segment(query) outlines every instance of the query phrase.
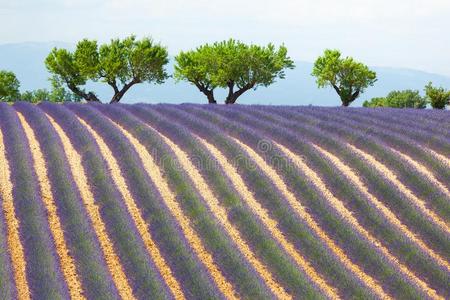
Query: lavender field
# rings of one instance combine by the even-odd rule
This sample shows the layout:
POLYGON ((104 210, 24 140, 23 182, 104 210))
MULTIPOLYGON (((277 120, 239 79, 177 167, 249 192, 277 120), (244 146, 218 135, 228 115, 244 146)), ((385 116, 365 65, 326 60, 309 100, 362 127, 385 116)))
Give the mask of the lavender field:
POLYGON ((432 110, 252 106, 231 105, 61 104, 16 102, 12 105, 0 104, 0 299, 413 299, 450 299, 450 112, 432 110))

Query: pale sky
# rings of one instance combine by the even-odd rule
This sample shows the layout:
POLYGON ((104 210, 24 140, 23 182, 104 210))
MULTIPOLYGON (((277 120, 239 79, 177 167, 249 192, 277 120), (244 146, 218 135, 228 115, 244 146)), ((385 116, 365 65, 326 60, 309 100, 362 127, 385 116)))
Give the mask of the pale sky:
POLYGON ((230 0, 226 1, 210 0, 185 1, 181 0, 0 0, 0 43, 11 43, 29 41, 60 41, 74 43, 84 37, 105 41, 115 37, 121 37, 134 33, 139 37, 150 36, 168 47, 171 54, 175 54, 180 50, 187 50, 200 44, 233 37, 244 41, 265 44, 269 42, 285 43, 292 58, 311 62, 327 48, 335 48, 372 66, 404 67, 438 73, 450 76, 450 0, 270 0, 230 0))

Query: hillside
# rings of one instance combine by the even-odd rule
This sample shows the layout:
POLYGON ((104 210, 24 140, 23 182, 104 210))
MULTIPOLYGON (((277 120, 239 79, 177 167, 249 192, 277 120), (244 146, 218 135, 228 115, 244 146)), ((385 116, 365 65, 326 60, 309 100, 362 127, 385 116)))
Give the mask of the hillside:
POLYGON ((351 298, 368 299, 450 299, 450 115, 449 111, 302 107, 169 105, 31 104, 18 102, 11 106, 0 102, 0 206, 0 295, 0 299, 52 299, 56 298, 119 299, 224 299, 291 299, 351 298))
MULTIPOLYGON (((242 96, 238 101, 242 104, 311 105, 322 106, 336 106, 341 103, 333 89, 318 89, 315 82, 315 78, 310 75, 313 67, 312 62, 295 61, 296 68, 286 72, 286 79, 280 80, 268 88, 260 88, 255 91, 250 91, 242 96)), ((50 43, 28 43, 6 44, 0 45, 0 68, 13 71, 21 82, 21 91, 37 89, 45 87, 50 88, 48 80, 49 75, 44 64, 45 58, 54 46, 72 49, 74 45, 58 42, 50 43)), ((450 77, 416 70, 382 67, 373 67, 378 76, 378 80, 374 87, 369 88, 352 106, 361 106, 363 101, 375 97, 383 97, 393 90, 418 89, 423 93, 424 86, 430 81, 439 86, 450 87, 450 77)), ((154 103, 160 102, 177 104, 183 102, 206 103, 206 98, 195 87, 183 82, 177 83, 171 78, 163 85, 140 84, 133 87, 125 96, 123 101, 127 103, 143 102, 154 103)), ((111 98, 112 92, 109 86, 102 84, 89 84, 88 89, 94 90, 105 102, 111 98)), ((225 91, 217 90, 217 97, 222 103, 226 96, 225 91)), ((169 73, 173 73, 173 57, 167 67, 169 73)))

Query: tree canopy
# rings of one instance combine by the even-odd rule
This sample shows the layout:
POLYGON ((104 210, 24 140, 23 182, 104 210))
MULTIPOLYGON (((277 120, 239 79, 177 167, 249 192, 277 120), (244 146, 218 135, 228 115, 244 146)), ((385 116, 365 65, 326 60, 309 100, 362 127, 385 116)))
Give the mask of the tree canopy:
POLYGON ((19 81, 13 72, 2 70, 0 70, 0 101, 7 101, 5 102, 13 101, 17 100, 20 96, 19 87, 20 87, 20 83, 19 81))
POLYGON ((332 50, 326 49, 323 56, 322 56, 317 59, 314 64, 312 75, 316 77, 316 81, 319 88, 323 88, 329 86, 333 87, 341 99, 343 106, 347 106, 359 97, 364 92, 367 87, 372 86, 377 81, 375 72, 370 70, 366 65, 356 61, 350 57, 342 58, 341 53, 337 50, 332 50))
POLYGON ((433 108, 438 109, 444 109, 446 105, 450 105, 450 90, 446 90, 442 87, 433 87, 432 82, 431 82, 425 86, 425 90, 427 98, 433 108))
POLYGON ((364 101, 363 103, 363 107, 369 107, 373 108, 378 107, 386 107, 386 98, 384 97, 376 97, 369 100, 364 101))
POLYGON ((230 39, 231 40, 202 45, 194 50, 184 52, 180 52, 175 59, 176 62, 174 78, 178 80, 185 80, 196 86, 199 90, 207 96, 209 103, 216 103, 214 96, 214 90, 217 88, 224 88, 228 89, 228 94, 225 101, 226 104, 234 104, 242 94, 251 89, 255 89, 261 86, 267 87, 275 82, 277 78, 281 79, 285 78, 285 69, 294 69, 294 62, 287 55, 287 48, 282 45, 277 49, 272 43, 266 46, 252 45, 248 45, 242 42, 236 40, 230 39))
POLYGON ((124 39, 112 39, 109 44, 98 45, 97 41, 85 39, 78 43, 75 51, 71 52, 65 49, 60 49, 54 48, 46 59, 46 65, 48 70, 54 75, 53 80, 65 83, 73 93, 87 101, 99 101, 98 97, 92 92, 86 92, 83 87, 89 80, 96 82, 98 81, 106 83, 112 88, 114 93, 109 103, 115 103, 120 101, 124 95, 133 85, 145 82, 161 84, 169 77, 164 68, 168 61, 168 53, 166 48, 156 43, 151 38, 144 38, 138 41, 135 36, 131 36, 124 39))
POLYGON ((421 96, 418 90, 405 90, 403 91, 393 91, 389 93, 386 97, 382 98, 374 98, 369 101, 365 101, 363 104, 364 107, 382 107, 405 108, 417 108, 421 109, 426 108, 427 102, 426 98, 421 96))

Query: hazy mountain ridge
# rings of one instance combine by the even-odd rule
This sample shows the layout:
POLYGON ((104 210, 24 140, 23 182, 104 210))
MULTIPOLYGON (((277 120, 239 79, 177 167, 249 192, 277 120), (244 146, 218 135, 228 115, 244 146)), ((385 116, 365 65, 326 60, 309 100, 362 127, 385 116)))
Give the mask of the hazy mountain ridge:
MULTIPOLYGON (((238 100, 239 103, 252 104, 320 105, 333 106, 341 103, 332 89, 317 89, 314 78, 310 75, 313 63, 300 61, 296 61, 296 68, 286 72, 286 80, 280 80, 268 88, 260 88, 255 91, 249 91, 238 100)), ((6 69, 15 72, 21 83, 21 91, 40 88, 49 87, 48 76, 44 63, 44 59, 53 47, 74 48, 73 44, 58 42, 39 43, 31 42, 8 44, 0 45, 0 69, 6 69)), ((384 96, 392 90, 411 89, 417 89, 422 90, 426 83, 432 80, 435 85, 450 87, 450 77, 416 70, 386 67, 372 67, 378 73, 378 81, 375 86, 368 89, 354 105, 360 105, 364 100, 379 96, 384 96)), ((160 86, 145 84, 134 86, 125 96, 123 101, 129 103, 138 102, 157 103, 161 102, 170 103, 192 102, 197 103, 205 103, 206 99, 195 87, 183 82, 175 83, 173 79, 169 79, 166 83, 160 86)), ((111 97, 111 92, 109 87, 102 84, 89 84, 88 88, 92 89, 105 101, 111 97)), ((217 91, 217 97, 221 103, 225 96, 225 91, 217 91)), ((167 68, 171 74, 173 68, 173 58, 167 68)))

